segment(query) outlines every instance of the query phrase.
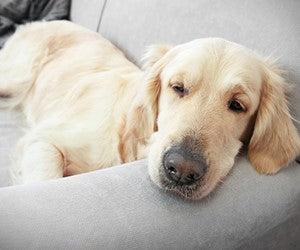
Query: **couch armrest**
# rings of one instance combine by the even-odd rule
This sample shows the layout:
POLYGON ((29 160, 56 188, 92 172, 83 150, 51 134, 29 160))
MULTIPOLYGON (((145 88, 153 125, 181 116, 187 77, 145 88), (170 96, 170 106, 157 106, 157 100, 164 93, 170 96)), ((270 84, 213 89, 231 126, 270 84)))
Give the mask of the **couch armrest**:
POLYGON ((209 197, 199 202, 186 202, 157 188, 150 180, 147 173, 146 161, 140 161, 107 169, 61 179, 29 185, 0 188, 0 241, 1 249, 153 249, 247 249, 251 249, 251 242, 255 242, 257 249, 291 249, 300 243, 299 239, 300 231, 299 225, 300 213, 300 169, 297 163, 274 176, 263 176, 256 173, 245 158, 241 157, 237 159, 234 169, 225 182, 209 197), (287 225, 283 234, 275 228, 287 225), (273 233, 278 237, 275 241, 273 237, 263 237, 273 233))

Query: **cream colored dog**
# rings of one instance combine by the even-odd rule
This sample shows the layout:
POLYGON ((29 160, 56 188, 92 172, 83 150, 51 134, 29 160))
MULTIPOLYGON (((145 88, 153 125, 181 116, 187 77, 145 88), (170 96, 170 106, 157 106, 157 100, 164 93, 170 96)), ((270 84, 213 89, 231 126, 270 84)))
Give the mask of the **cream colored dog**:
POLYGON ((235 158, 243 144, 248 145, 248 156, 253 166, 259 173, 273 174, 289 164, 300 153, 300 140, 289 113, 285 94, 287 86, 278 69, 272 64, 242 46, 217 38, 199 39, 174 47, 160 45, 151 47, 147 53, 145 71, 143 71, 127 60, 119 50, 98 34, 66 21, 54 21, 47 23, 35 23, 21 27, 5 46, 0 55, 0 93, 1 107, 19 107, 24 114, 28 125, 28 131, 18 144, 18 156, 15 173, 16 183, 26 183, 56 178, 86 172, 148 157, 149 171, 152 180, 161 187, 170 190, 190 199, 199 199, 210 193, 232 168, 235 158))

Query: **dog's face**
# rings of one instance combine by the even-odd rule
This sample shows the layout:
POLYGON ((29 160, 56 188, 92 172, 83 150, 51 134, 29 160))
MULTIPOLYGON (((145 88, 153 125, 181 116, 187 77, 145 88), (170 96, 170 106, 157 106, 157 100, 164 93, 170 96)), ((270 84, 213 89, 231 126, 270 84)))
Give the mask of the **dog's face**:
POLYGON ((147 79, 147 92, 154 119, 154 130, 148 156, 149 172, 152 180, 161 187, 174 192, 188 199, 199 199, 209 194, 228 173, 234 164, 234 160, 244 142, 250 141, 249 146, 249 158, 256 169, 262 173, 274 173, 287 164, 299 153, 299 140, 297 132, 290 119, 284 93, 285 83, 272 66, 244 47, 221 39, 200 39, 173 48, 169 48, 161 46, 153 47, 148 54, 147 79))

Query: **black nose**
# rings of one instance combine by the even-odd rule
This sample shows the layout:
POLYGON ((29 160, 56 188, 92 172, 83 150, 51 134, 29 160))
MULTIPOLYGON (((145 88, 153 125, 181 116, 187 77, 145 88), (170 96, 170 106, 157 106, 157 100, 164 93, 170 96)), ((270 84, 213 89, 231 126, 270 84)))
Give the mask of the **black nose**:
POLYGON ((201 179, 205 172, 206 166, 203 161, 201 161, 183 150, 177 147, 173 147, 167 151, 164 155, 163 160, 163 164, 166 175, 170 180, 176 182, 176 184, 185 185, 190 185, 201 179))

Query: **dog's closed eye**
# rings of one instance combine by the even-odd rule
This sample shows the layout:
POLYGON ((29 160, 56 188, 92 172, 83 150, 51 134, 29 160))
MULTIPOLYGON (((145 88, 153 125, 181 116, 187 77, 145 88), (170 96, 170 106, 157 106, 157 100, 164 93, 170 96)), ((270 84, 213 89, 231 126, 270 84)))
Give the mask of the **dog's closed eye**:
POLYGON ((237 113, 246 112, 246 108, 236 99, 231 99, 228 103, 228 108, 232 111, 237 113))
POLYGON ((183 84, 178 82, 171 84, 172 89, 181 97, 183 97, 183 96, 188 94, 188 92, 187 88, 185 88, 183 84))

